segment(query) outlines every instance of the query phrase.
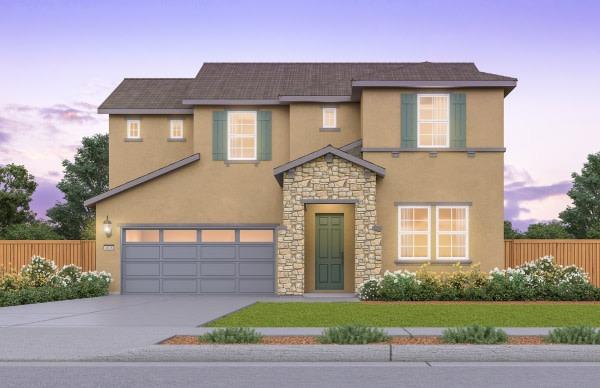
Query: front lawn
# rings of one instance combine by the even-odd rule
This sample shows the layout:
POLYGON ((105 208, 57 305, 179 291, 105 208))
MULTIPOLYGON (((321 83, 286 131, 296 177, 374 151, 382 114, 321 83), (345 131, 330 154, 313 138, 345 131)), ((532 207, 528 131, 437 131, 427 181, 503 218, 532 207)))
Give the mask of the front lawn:
POLYGON ((380 303, 326 302, 304 303, 300 302, 266 303, 260 302, 209 323, 209 327, 327 327, 348 324, 358 324, 367 326, 390 327, 446 327, 476 324, 500 327, 551 327, 581 325, 600 327, 600 303, 575 303, 571 302, 541 303, 476 303, 380 303))

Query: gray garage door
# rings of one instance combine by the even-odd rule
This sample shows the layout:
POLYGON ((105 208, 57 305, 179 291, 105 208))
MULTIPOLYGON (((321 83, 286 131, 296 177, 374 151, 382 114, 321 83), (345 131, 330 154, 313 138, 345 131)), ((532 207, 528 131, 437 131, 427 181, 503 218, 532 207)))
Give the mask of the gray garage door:
POLYGON ((274 293, 274 229, 162 229, 139 228, 137 229, 124 229, 122 233, 122 292, 127 294, 138 293, 178 293, 191 294, 214 293, 274 293))

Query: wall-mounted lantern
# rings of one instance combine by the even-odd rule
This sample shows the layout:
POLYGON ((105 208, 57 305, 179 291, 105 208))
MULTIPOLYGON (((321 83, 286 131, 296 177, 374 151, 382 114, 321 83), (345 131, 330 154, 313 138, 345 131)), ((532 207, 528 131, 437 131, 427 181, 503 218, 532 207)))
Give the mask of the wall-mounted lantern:
POLYGON ((112 236, 112 222, 110 221, 108 215, 103 223, 103 230, 107 238, 112 236))

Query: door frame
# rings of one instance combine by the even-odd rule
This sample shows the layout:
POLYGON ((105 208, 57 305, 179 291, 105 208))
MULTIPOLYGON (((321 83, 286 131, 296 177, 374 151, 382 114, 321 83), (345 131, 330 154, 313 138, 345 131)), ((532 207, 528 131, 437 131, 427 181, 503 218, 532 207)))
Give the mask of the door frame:
POLYGON ((315 254, 314 259, 314 272, 315 270, 314 279, 315 284, 313 288, 317 291, 343 291, 345 288, 345 278, 344 274, 345 270, 345 223, 345 217, 344 213, 328 213, 315 213, 314 220, 315 224, 314 231, 315 234, 314 239, 314 250, 315 254), (317 252, 319 244, 318 243, 318 237, 319 225, 318 220, 320 216, 340 216, 342 221, 341 224, 341 244, 342 248, 341 263, 341 284, 340 288, 319 288, 318 282, 319 276, 318 266, 319 264, 319 260, 317 252))

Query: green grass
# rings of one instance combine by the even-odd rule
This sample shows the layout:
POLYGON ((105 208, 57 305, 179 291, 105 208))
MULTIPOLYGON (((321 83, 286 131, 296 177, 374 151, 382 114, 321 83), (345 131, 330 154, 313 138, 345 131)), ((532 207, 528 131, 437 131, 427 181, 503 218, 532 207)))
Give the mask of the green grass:
POLYGON ((337 303, 318 302, 314 303, 291 302, 277 303, 264 303, 260 302, 209 323, 209 327, 326 327, 351 324, 384 327, 446 327, 476 324, 487 326, 506 327, 550 327, 583 325, 600 327, 600 304, 584 304, 562 303, 543 304, 525 303, 463 303, 441 304, 407 303, 397 304, 337 303))

